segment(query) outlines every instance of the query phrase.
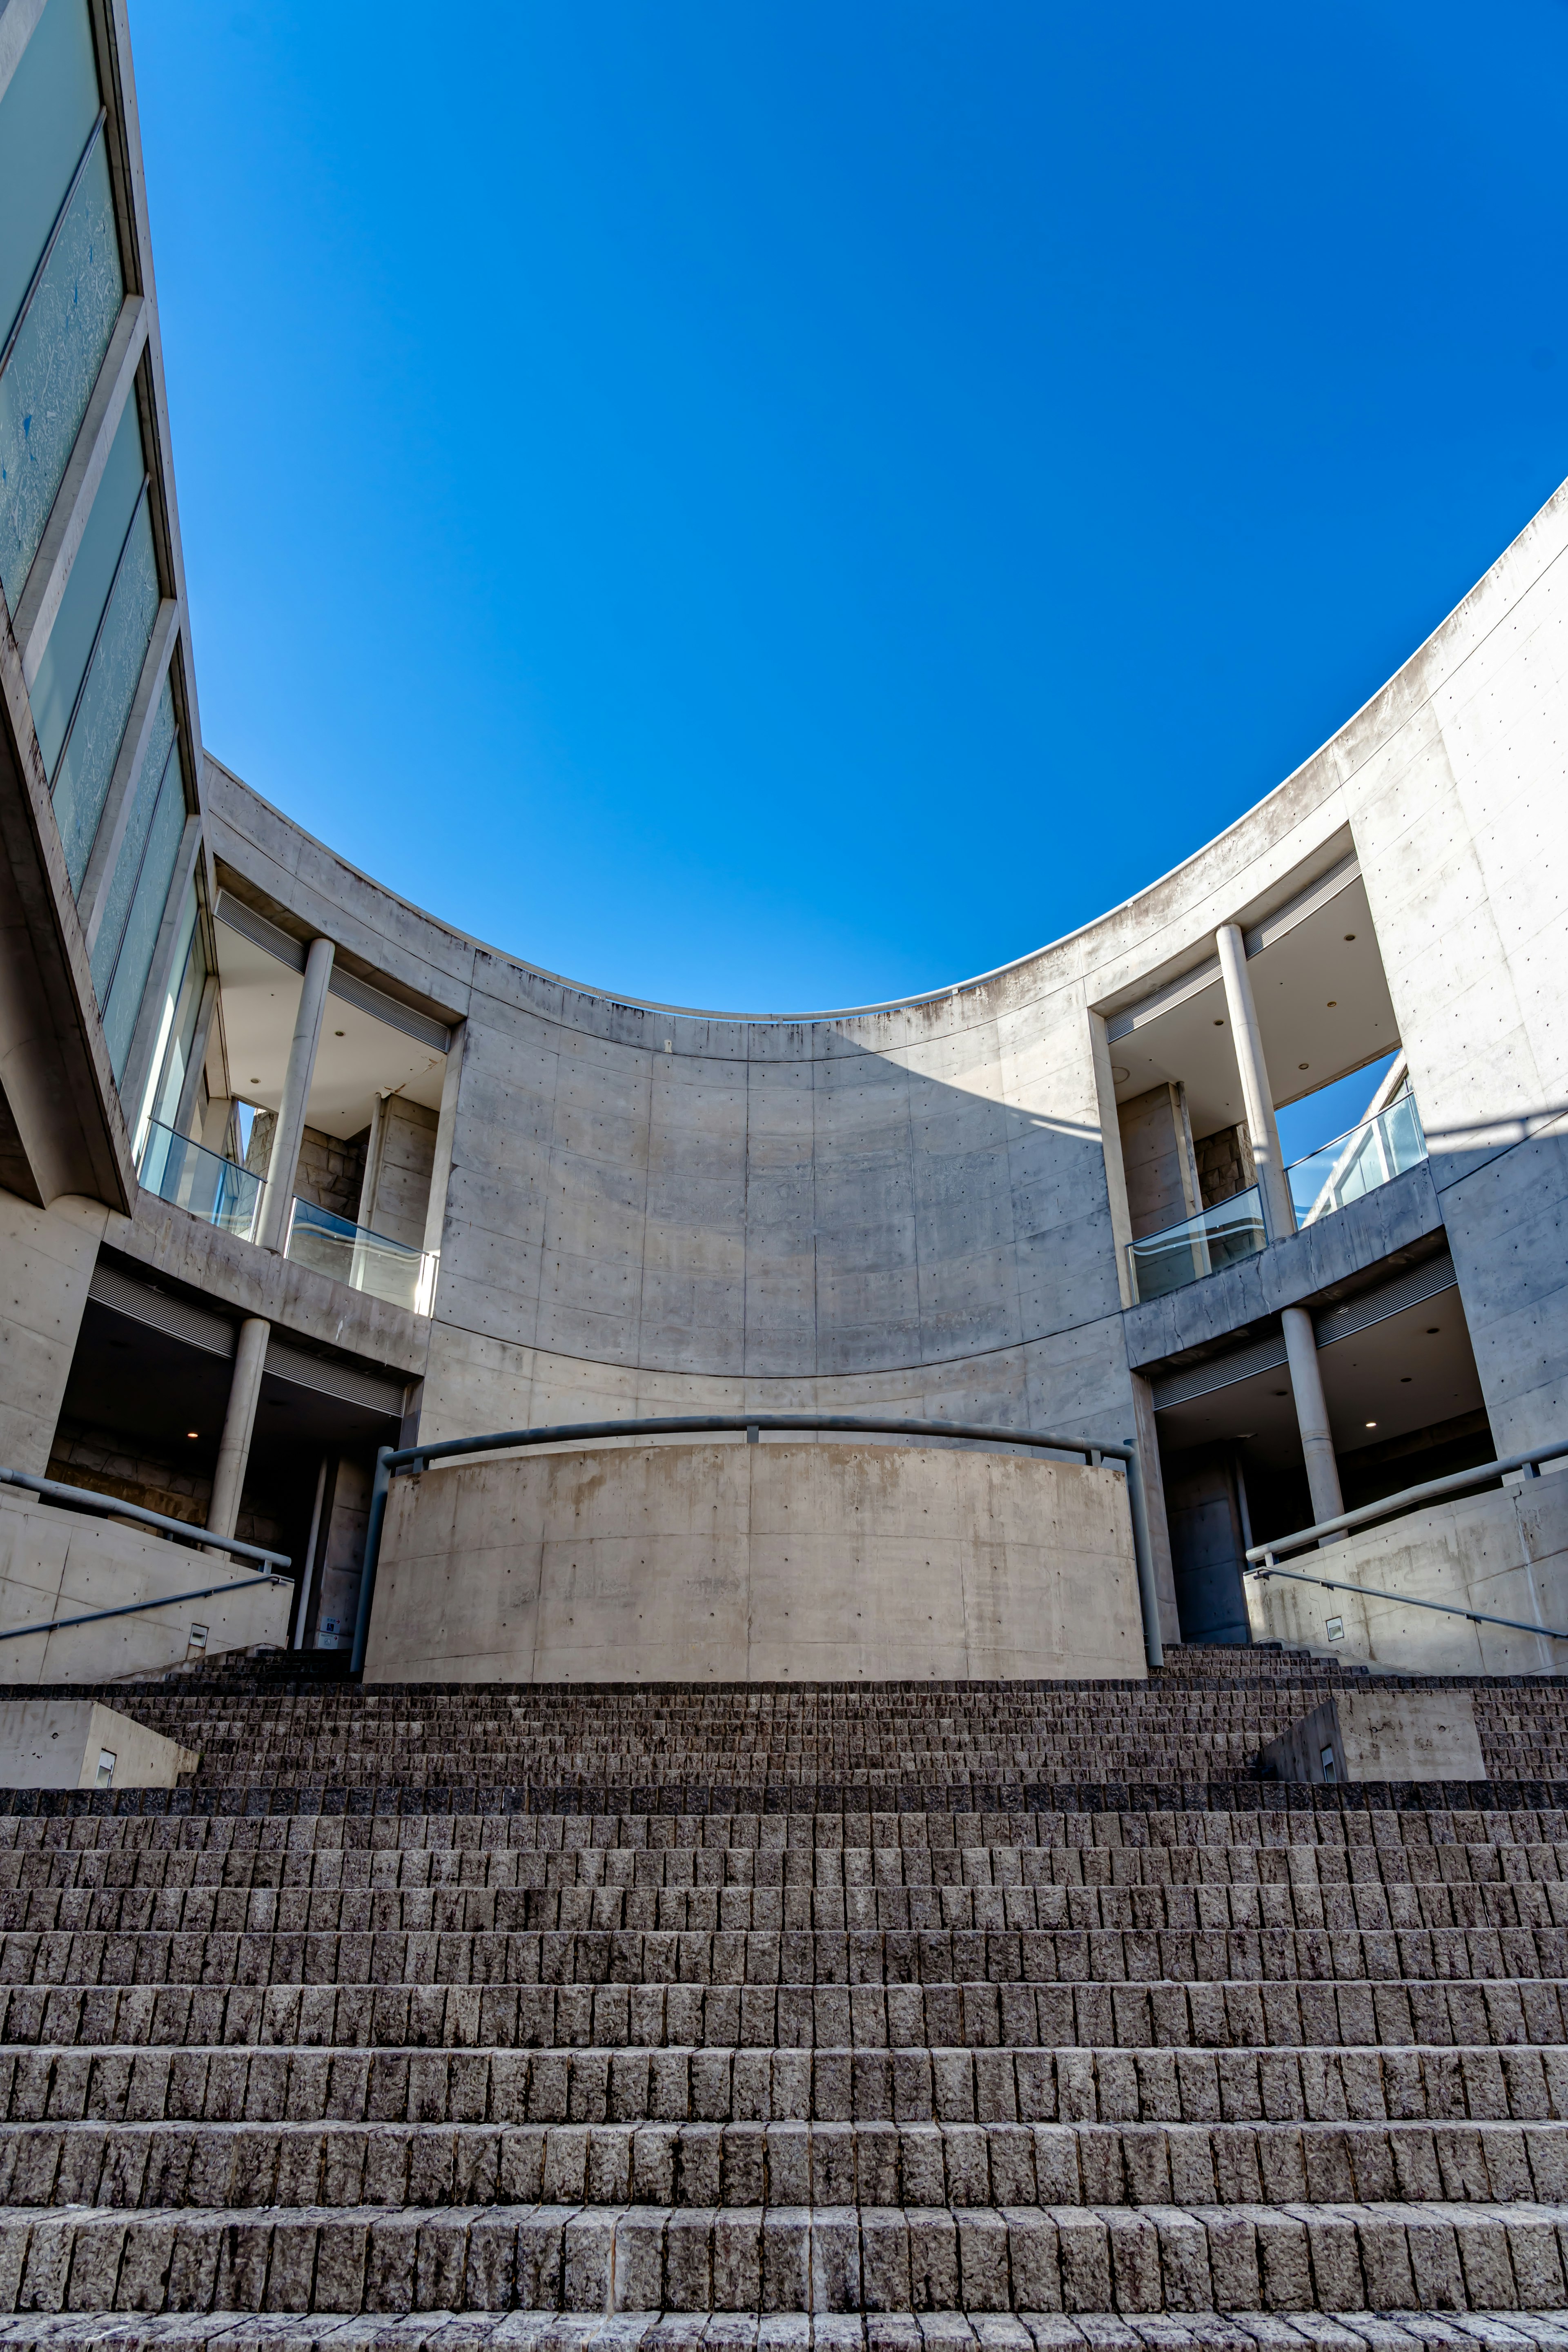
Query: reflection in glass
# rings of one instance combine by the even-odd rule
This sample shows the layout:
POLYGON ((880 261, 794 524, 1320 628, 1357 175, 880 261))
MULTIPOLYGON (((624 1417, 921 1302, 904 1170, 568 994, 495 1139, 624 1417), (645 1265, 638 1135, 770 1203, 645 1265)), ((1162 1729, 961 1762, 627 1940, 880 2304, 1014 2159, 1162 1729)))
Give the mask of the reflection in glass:
POLYGON ((187 814, 177 745, 167 761, 125 929, 124 936, 103 1009, 103 1026, 116 1082, 122 1076, 177 861, 187 814))
POLYGON ((412 1246, 397 1243, 296 1197, 293 1202, 285 1255, 351 1286, 416 1312, 426 1313, 436 1258, 412 1246))
POLYGON ((150 516, 142 499, 132 521, 100 631, 52 787, 55 811, 73 892, 79 894, 149 646, 161 597, 150 516))
POLYGON ((0 382, 0 582, 13 613, 16 608, 119 316, 124 293, 105 144, 100 138, 81 179, 0 382))
POLYGON ((142 1187, 207 1223, 243 1238, 249 1238, 262 1188, 262 1178, 181 1136, 164 1123, 151 1122, 139 1171, 142 1187))
POLYGON ((175 719, 172 686, 165 681, 132 793, 132 801, 113 871, 107 885, 102 916, 91 956, 92 980, 100 1008, 107 1003, 168 762, 174 747, 175 719))
POLYGON ((1267 1245, 1258 1188, 1253 1187, 1170 1228, 1128 1244, 1133 1295, 1139 1302, 1163 1296, 1209 1273, 1260 1252, 1267 1245))
POLYGON ((1414 1096, 1406 1091, 1374 1117, 1292 1164, 1286 1172, 1298 1228, 1301 1228, 1387 1182, 1427 1158, 1426 1141, 1414 1096))
POLYGON ((17 60, 0 103, 0 219, 6 230, 0 241, 0 345, 9 339, 97 121, 101 101, 87 0, 49 0, 17 60))

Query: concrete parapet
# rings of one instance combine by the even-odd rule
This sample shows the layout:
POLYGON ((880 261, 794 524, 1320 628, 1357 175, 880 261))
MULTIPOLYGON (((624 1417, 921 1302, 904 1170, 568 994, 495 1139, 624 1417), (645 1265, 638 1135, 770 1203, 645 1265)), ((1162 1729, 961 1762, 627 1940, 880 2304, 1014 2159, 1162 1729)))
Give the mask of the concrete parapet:
POLYGON ((1325 1785, 1334 1780, 1477 1781, 1487 1777, 1471 1692, 1394 1690, 1364 1692, 1337 1691, 1261 1750, 1263 1765, 1280 1780, 1325 1785))
POLYGON ((369 1678, 555 1681, 1001 1678, 1145 1674, 1136 1578, 1124 1481, 1110 1469, 942 1447, 765 1443, 639 1445, 494 1457, 395 1481, 386 1521, 366 1669, 369 1678))
POLYGON ((129 1717, 97 1701, 38 1697, 0 1701, 0 1784, 14 1788, 89 1789, 100 1786, 174 1788, 181 1771, 195 1771, 201 1759, 198 1752, 182 1746, 129 1717))
POLYGON ((1299 1581, 1277 1572, 1245 1580, 1254 1640, 1278 1640, 1399 1672, 1441 1674, 1561 1672, 1568 1665, 1568 1642, 1467 1619, 1465 1611, 1568 1631, 1568 1475, 1550 1473, 1520 1483, 1429 1507, 1282 1563, 1299 1576, 1321 1575, 1338 1586, 1373 1588, 1367 1594, 1299 1581))
POLYGON ((163 1672, 192 1655, 192 1622, 205 1629, 196 1653, 207 1655, 286 1639, 290 1587, 259 1575, 237 1589, 198 1601, 171 1603, 158 1598, 234 1582, 247 1573, 242 1565, 214 1558, 129 1523, 90 1517, 43 1502, 20 1489, 0 1489, 0 1624, 8 1629, 148 1602, 133 1613, 0 1641, 0 1684, 97 1682, 163 1672))

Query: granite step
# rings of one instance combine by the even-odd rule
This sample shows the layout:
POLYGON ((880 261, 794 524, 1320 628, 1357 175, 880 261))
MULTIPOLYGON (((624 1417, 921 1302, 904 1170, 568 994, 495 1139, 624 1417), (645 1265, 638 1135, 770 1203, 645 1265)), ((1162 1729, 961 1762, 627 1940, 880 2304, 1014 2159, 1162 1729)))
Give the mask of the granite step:
POLYGON ((1552 2123, 1147 2125, 805 2123, 574 2124, 440 2123, 424 2116, 414 2122, 75 2122, 16 2126, 0 2136, 0 2202, 19 2207, 206 2208, 247 2205, 478 2206, 495 2202, 659 2203, 675 2207, 835 2206, 1139 2208, 1341 2202, 1484 2203, 1568 2200, 1568 2124, 1552 2123))
POLYGON ((420 2046, 330 2049, 276 2043, 160 2046, 43 2043, 0 2049, 0 2122, 381 2122, 542 2124, 1050 2123, 1166 2126, 1568 2123, 1568 2051, 1560 2044, 1121 2051, 1111 2048, 1038 2048, 1016 2054, 923 2047, 886 2052, 584 2048, 555 2052, 420 2046))
POLYGON ((1550 2046, 1567 2042, 1568 1979, 1484 1978, 1286 1982, 1242 1979, 1184 1984, 831 1986, 642 1985, 174 1984, 131 1986, 58 1982, 0 1989, 0 2043, 294 2044, 323 2048, 427 2047, 566 2050, 584 2047, 756 2051, 1090 2048, 1197 2050, 1483 2044, 1550 2046))
POLYGON ((1344 2203, 1215 2208, 683 2208, 549 2203, 428 2208, 260 2206, 127 2210, 0 2209, 0 2309, 8 2313, 384 2313, 536 2310, 769 2314, 950 2311, 1144 2315, 1209 2311, 1561 2310, 1568 2300, 1563 2264, 1568 2208, 1545 2204, 1344 2203))

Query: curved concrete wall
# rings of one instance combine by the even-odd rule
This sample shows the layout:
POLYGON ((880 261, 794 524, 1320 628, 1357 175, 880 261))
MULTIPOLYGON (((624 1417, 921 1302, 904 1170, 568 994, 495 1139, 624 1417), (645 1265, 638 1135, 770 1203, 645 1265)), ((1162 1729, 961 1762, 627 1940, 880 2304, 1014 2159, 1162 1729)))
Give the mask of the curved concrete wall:
POLYGON ((1564 744, 1568 744, 1568 493, 1560 493, 1392 683, 1293 776, 1177 871, 1071 937, 994 974, 916 1003, 799 1020, 752 1020, 659 1010, 574 985, 466 938, 376 887, 209 762, 209 835, 227 878, 338 943, 341 961, 466 1024, 421 1434, 683 1411, 898 1408, 1121 1439, 1152 1429, 1135 1365, 1168 1349, 1123 1312, 1117 1245, 1127 1231, 1118 1155, 1101 1148, 1116 1123, 1102 1018, 1210 957, 1220 922, 1257 923, 1353 849, 1359 858, 1397 1021, 1432 1149, 1431 1175, 1453 1253, 1494 1435, 1504 1452, 1564 1431, 1568 1056, 1564 744))
POLYGON ((972 1679, 1144 1675, 1141 1621, 1123 1483, 1113 1472, 1053 1460, 941 1447, 743 1443, 609 1446, 440 1465, 393 1486, 365 1668, 368 1680, 648 1681, 972 1679))

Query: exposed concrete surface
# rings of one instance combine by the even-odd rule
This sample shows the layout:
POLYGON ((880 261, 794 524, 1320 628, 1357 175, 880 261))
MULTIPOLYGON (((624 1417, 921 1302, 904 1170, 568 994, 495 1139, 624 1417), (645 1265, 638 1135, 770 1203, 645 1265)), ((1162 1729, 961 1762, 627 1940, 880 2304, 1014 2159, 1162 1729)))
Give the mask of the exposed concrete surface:
POLYGON ((1129 1362, 1135 1367, 1155 1364, 1328 1293, 1442 1233, 1443 1216, 1428 1167, 1424 1162, 1263 1253, 1131 1309, 1124 1318, 1129 1362))
POLYGON ((1475 1719, 1473 1695, 1468 1691, 1373 1691, 1363 1693, 1337 1691, 1285 1734, 1264 1746, 1261 1760, 1282 1780, 1323 1784, 1332 1780, 1476 1781, 1488 1778, 1475 1719))
POLYGON ((11 1192, 0 1192, 0 1465, 44 1475, 64 1398, 76 1341, 107 1216, 105 1209, 92 1202, 65 1195, 47 1210, 37 1209, 11 1192))
POLYGON ((1110 1470, 955 1448, 764 1442, 563 1450, 443 1466, 395 1483, 387 1514, 366 1670, 367 1680, 808 1680, 1143 1675, 1141 1621, 1124 1482, 1110 1470))
MULTIPOLYGON (((20 1489, 0 1489, 0 1628, 47 1623, 56 1619, 232 1582, 246 1570, 149 1531, 49 1506, 20 1489)), ((284 1643, 291 1587, 258 1578, 255 1586, 204 1600, 160 1606, 99 1622, 0 1642, 0 1684, 89 1682, 163 1671, 187 1660, 193 1622, 208 1628, 204 1655, 263 1643, 284 1643)))
POLYGON ((38 1698, 0 1701, 0 1785, 8 1788, 89 1789, 96 1786, 174 1788, 181 1772, 196 1769, 199 1754, 98 1701, 38 1698), (100 1780, 100 1761, 105 1753, 112 1759, 110 1779, 100 1780))
POLYGON ((259 1315, 282 1332, 341 1350, 416 1378, 424 1372, 431 1339, 427 1320, 212 1226, 146 1192, 141 1192, 134 1218, 109 1217, 105 1235, 109 1244, 148 1268, 243 1315, 259 1315))
MULTIPOLYGON (((1298 1571, 1453 1606, 1568 1631, 1568 1475, 1558 1474, 1430 1507, 1317 1551, 1292 1556, 1284 1565, 1298 1571)), ((1568 1665, 1568 1643, 1449 1615, 1277 1578, 1248 1577, 1245 1583, 1255 1640, 1277 1640, 1400 1672, 1514 1674, 1563 1671, 1568 1665), (1343 1633, 1331 1643, 1328 1627, 1337 1619, 1343 1633)))

